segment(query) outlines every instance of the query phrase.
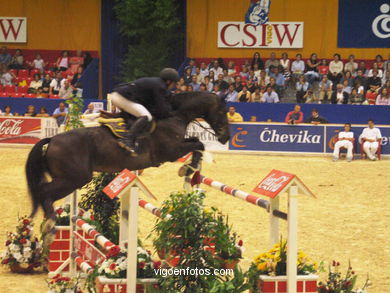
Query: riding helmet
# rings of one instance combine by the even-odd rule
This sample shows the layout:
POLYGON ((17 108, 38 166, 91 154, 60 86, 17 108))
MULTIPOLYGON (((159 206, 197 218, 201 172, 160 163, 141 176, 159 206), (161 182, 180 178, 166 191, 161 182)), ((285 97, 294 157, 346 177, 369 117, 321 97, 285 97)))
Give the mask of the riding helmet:
POLYGON ((164 68, 160 73, 160 78, 164 80, 164 81, 169 80, 176 82, 178 82, 180 78, 178 73, 175 69, 171 68, 164 68))

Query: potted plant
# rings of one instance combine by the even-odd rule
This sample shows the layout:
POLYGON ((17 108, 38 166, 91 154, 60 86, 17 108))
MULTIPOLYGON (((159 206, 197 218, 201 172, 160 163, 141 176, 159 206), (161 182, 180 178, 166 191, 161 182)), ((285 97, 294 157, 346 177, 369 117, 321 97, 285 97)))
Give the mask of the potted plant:
POLYGON ((249 288, 249 284, 246 282, 246 278, 247 274, 242 272, 242 270, 237 267, 234 270, 234 275, 232 276, 227 275, 223 277, 215 277, 210 283, 210 289, 209 289, 208 293, 235 293, 246 292, 249 288))
MULTIPOLYGON (((274 245, 272 249, 255 257, 254 261, 251 265, 248 272, 248 278, 251 289, 252 292, 275 293, 278 289, 282 291, 287 285, 286 267, 287 259, 287 242, 281 239, 279 243, 274 245)), ((318 276, 313 273, 317 273, 317 264, 309 259, 301 250, 298 254, 297 273, 298 271, 297 281, 298 287, 304 287, 306 293, 317 292, 317 282, 318 276)))
POLYGON ((46 280, 46 281, 48 285, 49 289, 48 293, 82 293, 79 282, 79 278, 71 278, 62 276, 59 274, 56 275, 50 279, 46 280))
POLYGON ((7 232, 6 248, 0 259, 2 264, 8 266, 12 272, 19 273, 28 273, 41 266, 42 248, 42 244, 37 238, 33 236, 33 222, 27 216, 19 218, 19 222, 16 228, 16 232, 7 232))

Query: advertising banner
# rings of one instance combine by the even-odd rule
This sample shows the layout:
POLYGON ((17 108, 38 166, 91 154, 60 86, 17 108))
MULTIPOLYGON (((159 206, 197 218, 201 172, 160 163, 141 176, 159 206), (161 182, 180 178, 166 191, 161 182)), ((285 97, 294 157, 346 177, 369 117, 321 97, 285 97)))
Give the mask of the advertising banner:
POLYGON ((303 48, 303 42, 304 22, 267 22, 266 24, 258 25, 242 22, 218 22, 218 47, 221 48, 303 48))
POLYGON ((0 43, 27 43, 27 17, 0 17, 0 43))
POLYGON ((390 40, 390 4, 388 0, 339 0, 338 33, 338 47, 343 48, 389 48, 390 40))
POLYGON ((187 129, 186 137, 195 137, 199 138, 201 142, 205 145, 206 150, 213 151, 224 151, 228 150, 228 142, 224 145, 219 142, 218 141, 214 134, 214 132, 207 122, 203 121, 197 121, 199 122, 189 124, 188 128, 187 129))

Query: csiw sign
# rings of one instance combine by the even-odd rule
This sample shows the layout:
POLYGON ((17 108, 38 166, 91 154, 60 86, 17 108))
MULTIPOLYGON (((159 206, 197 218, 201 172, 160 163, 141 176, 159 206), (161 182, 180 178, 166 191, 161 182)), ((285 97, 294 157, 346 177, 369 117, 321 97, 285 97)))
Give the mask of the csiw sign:
POLYGON ((27 17, 0 17, 0 43, 27 43, 27 17))

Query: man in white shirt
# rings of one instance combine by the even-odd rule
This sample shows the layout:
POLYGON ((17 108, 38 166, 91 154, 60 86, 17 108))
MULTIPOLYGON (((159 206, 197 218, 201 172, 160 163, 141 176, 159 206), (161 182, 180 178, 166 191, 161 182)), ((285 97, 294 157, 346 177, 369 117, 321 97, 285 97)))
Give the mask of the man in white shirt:
POLYGON ((267 86, 266 91, 263 95, 260 101, 263 103, 279 103, 279 99, 278 94, 274 91, 273 90, 271 86, 267 86))
POLYGON ((351 130, 351 124, 347 122, 344 126, 344 131, 339 132, 338 136, 338 140, 335 145, 334 148, 333 157, 333 161, 337 161, 339 157, 339 154, 340 148, 346 148, 347 150, 347 155, 346 157, 348 162, 352 162, 351 161, 353 157, 353 140, 354 134, 351 130))
POLYGON ((376 160, 376 156, 375 155, 377 151, 379 145, 379 141, 378 140, 382 138, 382 137, 381 133, 379 129, 375 127, 373 119, 369 119, 368 122, 368 127, 364 129, 360 137, 363 142, 364 140, 363 147, 364 151, 369 159, 374 161, 376 160))
POLYGON ((218 61, 214 61, 213 63, 213 67, 208 71, 212 71, 214 72, 214 76, 216 77, 220 74, 224 75, 223 74, 223 70, 220 66, 219 68, 219 64, 218 61))

